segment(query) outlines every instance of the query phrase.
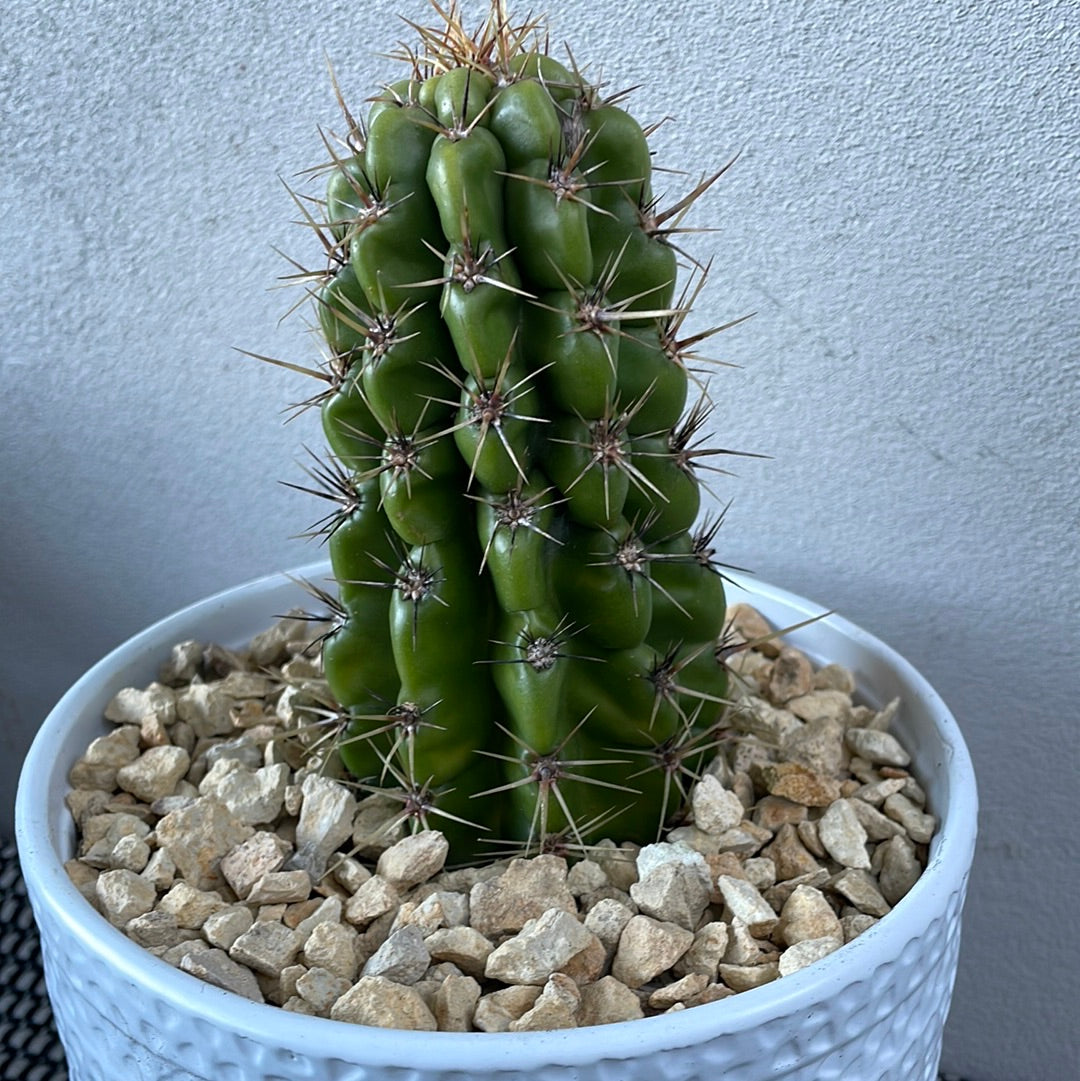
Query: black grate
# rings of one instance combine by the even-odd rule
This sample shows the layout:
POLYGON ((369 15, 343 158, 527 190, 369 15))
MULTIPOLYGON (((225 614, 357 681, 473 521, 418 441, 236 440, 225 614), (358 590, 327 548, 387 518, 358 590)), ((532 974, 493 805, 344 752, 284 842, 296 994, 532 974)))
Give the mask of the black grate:
POLYGON ((63 1049, 56 1032, 42 972, 39 942, 20 872, 15 845, 9 842, 0 847, 0 1081, 67 1081, 68 1075, 63 1049))

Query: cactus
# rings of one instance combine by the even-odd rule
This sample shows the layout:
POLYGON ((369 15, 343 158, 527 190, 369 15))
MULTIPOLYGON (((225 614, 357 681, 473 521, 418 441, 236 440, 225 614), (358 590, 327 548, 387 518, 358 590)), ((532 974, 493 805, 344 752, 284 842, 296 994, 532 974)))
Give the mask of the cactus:
POLYGON ((702 476, 715 454, 698 440, 712 406, 706 391, 688 407, 701 335, 683 336, 684 321, 707 270, 690 260, 690 280, 679 293, 676 238, 685 212, 723 168, 664 211, 654 198, 648 134, 612 96, 548 53, 540 22, 510 23, 502 3, 495 3, 482 27, 470 35, 453 6, 401 53, 407 75, 379 91, 362 122, 342 103, 348 131, 341 139, 323 138, 330 153, 326 201, 297 199, 324 246, 329 269, 305 276, 329 354, 319 404, 331 456, 309 472, 337 505, 317 529, 326 537, 338 593, 317 592, 334 612, 333 629, 322 640, 323 673, 341 711, 335 714, 336 753, 364 790, 388 789, 401 804, 401 818, 445 829, 462 859, 486 850, 482 840, 515 840, 527 853, 558 837, 578 847, 605 833, 645 843, 679 810, 687 779, 713 744, 726 695, 723 579, 712 548, 719 517, 698 525, 702 476))

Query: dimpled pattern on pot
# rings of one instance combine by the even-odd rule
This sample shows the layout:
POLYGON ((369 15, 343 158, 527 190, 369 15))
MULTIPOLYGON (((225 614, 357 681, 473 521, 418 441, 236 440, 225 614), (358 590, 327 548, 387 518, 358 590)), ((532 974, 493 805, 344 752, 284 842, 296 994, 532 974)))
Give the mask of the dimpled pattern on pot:
MULTIPOLYGON (((222 992, 156 959, 106 923, 73 888, 61 864, 73 853, 74 835, 63 801, 67 772, 88 741, 105 729, 100 712, 117 689, 149 680, 173 643, 190 638, 240 646, 300 596, 294 581, 263 579, 194 605, 140 634, 90 670, 65 696, 44 724, 25 765, 16 808, 17 836, 26 884, 39 926, 50 994, 75 1081, 249 1081, 462 1081, 490 1077, 506 1081, 704 1081, 931 1081, 936 1072, 943 1024, 955 975, 962 904, 974 846, 976 801, 972 767, 954 719, 926 682, 887 646, 835 615, 793 634, 793 643, 813 657, 845 664, 855 672, 865 697, 879 703, 899 695, 905 704, 897 723, 940 823, 925 874, 889 915, 855 941, 790 977, 720 1002, 642 1021, 563 1032, 516 1034, 401 1033, 294 1015, 222 992)), ((759 582, 733 589, 734 600, 747 600, 775 622, 789 624, 822 612, 817 606, 759 582)), ((294 578, 326 573, 322 566, 303 568, 294 578)))

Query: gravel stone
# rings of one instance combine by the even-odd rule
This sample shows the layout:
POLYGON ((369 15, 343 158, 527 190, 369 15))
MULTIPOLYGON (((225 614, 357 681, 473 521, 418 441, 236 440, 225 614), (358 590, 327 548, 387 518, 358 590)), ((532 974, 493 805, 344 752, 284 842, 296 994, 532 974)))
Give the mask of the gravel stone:
POLYGON ((210 916, 226 907, 226 903, 218 892, 197 890, 186 882, 181 881, 176 883, 157 903, 158 910, 169 914, 176 920, 179 927, 192 930, 200 930, 210 916))
POLYGON ((449 848, 448 842, 440 831, 426 830, 403 838, 382 853, 378 860, 376 872, 392 886, 402 893, 432 877, 442 870, 449 848))
POLYGON ((744 808, 740 800, 733 792, 726 790, 718 779, 711 774, 707 774, 693 788, 691 795, 694 823, 702 831, 713 834, 720 834, 739 825, 744 815, 744 808))
POLYGON ((573 1028, 577 1026, 577 1017, 580 1007, 580 992, 573 980, 561 973, 552 973, 534 1005, 518 1019, 510 1023, 509 1032, 546 1031, 573 1028))
POLYGON ((190 766, 190 757, 183 748, 171 746, 155 746, 148 749, 134 761, 120 768, 116 775, 116 784, 142 801, 148 803, 171 794, 190 766))
POLYGON ((921 868, 916 855, 914 847, 905 837, 897 836, 880 845, 876 854, 881 856, 881 865, 878 877, 881 894, 890 905, 894 905, 906 895, 921 875, 921 868))
POLYGON ((276 834, 266 831, 255 832, 241 843, 230 849, 221 860, 221 873, 238 898, 246 899, 256 883, 266 875, 281 870, 290 854, 290 845, 276 834))
POLYGON ((835 877, 830 883, 830 888, 839 893, 850 901, 853 906, 868 915, 880 917, 888 913, 891 907, 881 894, 873 878, 864 870, 848 869, 835 877))
POLYGON ((749 990, 762 986, 778 978, 779 974, 779 967, 776 961, 744 966, 728 964, 720 964, 719 969, 719 974, 724 983, 732 990, 738 992, 749 990))
POLYGON ((721 874, 718 879, 717 885, 727 907, 735 917, 741 919, 755 936, 770 934, 777 922, 777 915, 758 890, 749 881, 721 874))
POLYGON ((219 909, 208 915, 202 926, 202 934, 211 945, 227 951, 232 947, 238 937, 252 927, 254 918, 249 907, 239 904, 234 904, 219 909))
POLYGON ((820 865, 813 855, 809 852, 799 836, 796 826, 786 823, 779 828, 773 842, 762 850, 762 856, 771 859, 774 863, 777 879, 780 883, 814 873, 821 869, 820 865))
POLYGON ((872 728, 851 727, 845 732, 845 739, 851 751, 874 765, 883 765, 899 767, 905 767, 910 764, 911 759, 909 754, 891 734, 872 728))
POLYGON ((87 750, 76 762, 69 774, 69 782, 75 789, 101 789, 109 791, 115 789, 118 770, 134 761, 139 755, 140 730, 131 724, 124 726, 92 741, 87 750))
POLYGON ((472 1030, 475 1013, 481 994, 481 986, 471 975, 453 974, 443 980, 438 990, 435 994, 432 1006, 440 1031, 451 1031, 466 1032, 472 1030))
POLYGON ((275 921, 256 921, 251 928, 237 938, 228 952, 232 959, 263 975, 277 977, 286 966, 292 963, 299 949, 299 938, 294 931, 275 921))
POLYGON ((800 651, 788 646, 781 646, 779 655, 773 663, 767 686, 767 692, 771 700, 777 705, 781 705, 808 693, 812 690, 814 682, 813 668, 807 656, 800 651))
POLYGON ((704 925, 695 932, 693 943, 673 967, 673 972, 678 978, 693 973, 703 974, 710 980, 715 979, 719 964, 724 955, 728 945, 729 933, 728 925, 719 921, 712 921, 704 925))
POLYGON ((838 936, 830 936, 801 940, 783 952, 778 961, 778 973, 780 977, 788 976, 835 951, 844 942, 842 934, 838 936))
POLYGON ((103 872, 96 880, 96 897, 103 915, 115 926, 121 928, 131 920, 148 912, 154 907, 156 892, 152 884, 133 871, 118 869, 103 872))
POLYGON ((307 900, 311 893, 312 885, 310 876, 305 869, 295 871, 278 871, 265 873, 254 883, 246 899, 249 904, 288 904, 307 900))
POLYGON ((400 903, 400 896, 396 890, 380 876, 376 874, 363 883, 346 904, 344 914, 346 920, 361 927, 366 926, 378 918, 395 910, 400 903))
POLYGON ((784 943, 790 947, 804 941, 831 938, 843 942, 843 932, 840 921, 823 893, 818 889, 804 885, 796 888, 786 902, 782 910, 777 930, 784 943))
POLYGON ((367 961, 363 966, 362 975, 384 977, 400 984, 414 984, 424 976, 431 962, 430 956, 421 933, 416 927, 407 926, 390 934, 386 940, 367 961))
POLYGON ((638 881, 630 886, 630 895, 640 911, 661 921, 674 922, 690 930, 695 928, 709 903, 711 880, 708 863, 700 853, 678 844, 655 844, 643 847, 638 857, 638 881))
POLYGON ((905 796, 899 793, 887 797, 883 804, 884 813, 902 826, 912 841, 922 844, 929 844, 938 825, 935 816, 925 813, 905 796))
POLYGON ((289 864, 289 869, 303 869, 308 871, 314 881, 320 880, 325 873, 331 856, 352 835, 353 819, 357 809, 356 799, 349 790, 330 778, 309 774, 302 783, 303 800, 296 828, 295 850, 289 864))
POLYGON ((624 929, 613 961, 611 974, 632 989, 643 985, 669 969, 684 955, 694 942, 693 933, 675 923, 663 922, 641 914, 633 916, 624 929))
POLYGON ((438 1026, 434 1015, 415 988, 401 985, 381 976, 368 975, 363 977, 334 1003, 330 1011, 330 1019, 363 1025, 421 1031, 436 1031, 438 1026))
POLYGON ((487 1032, 506 1032, 510 1030, 510 1025, 533 1007, 541 992, 540 986, 512 986, 483 995, 478 1002, 474 1015, 474 1024, 477 1029, 487 1032))
POLYGON ((551 855, 541 855, 530 860, 513 859, 503 873, 490 880, 476 883, 470 892, 471 925, 489 938, 519 932, 529 920, 537 919, 549 909, 557 908, 576 915, 576 902, 567 884, 567 865, 564 859, 551 855))
POLYGON ((702 973, 689 973, 674 982, 656 990, 648 997, 648 1005, 653 1008, 666 1010, 678 1003, 685 1004, 688 1000, 701 993, 710 982, 710 978, 702 973))
POLYGON ((870 869, 870 860, 866 850, 867 835, 849 801, 844 799, 838 799, 829 806, 817 823, 817 829, 821 844, 832 858, 844 866, 861 869, 870 869))
POLYGON ((350 989, 350 981, 323 967, 311 967, 296 980, 296 993, 313 1007, 319 1015, 327 1016, 334 1003, 350 989))
POLYGON ((578 1023, 582 1026, 600 1025, 640 1019, 644 1014, 639 996, 624 984, 610 975, 606 975, 595 982, 580 988, 580 1008, 578 1014, 578 1023))
POLYGON ((228 807, 238 821, 254 826, 273 822, 281 815, 290 770, 283 764, 261 767, 251 770, 239 758, 219 757, 212 764, 199 786, 200 794, 215 797, 228 807))
POLYGON ((186 954, 179 962, 178 968, 208 983, 225 990, 231 991, 255 1002, 261 1003, 265 1001, 257 979, 252 971, 231 958, 221 949, 206 949, 186 954))
POLYGON ((839 797, 839 784, 835 779, 816 772, 797 762, 767 763, 757 768, 762 785, 768 793, 808 807, 826 807, 839 797))
POLYGON ((201 797, 188 806, 164 816, 157 824, 155 831, 159 847, 167 852, 175 865, 177 874, 198 889, 211 890, 220 888, 225 881, 221 866, 223 856, 252 836, 251 827, 235 821, 225 806, 215 799, 201 797))
POLYGON ((576 916, 560 908, 551 908, 536 919, 527 921, 519 933, 494 949, 488 957, 484 976, 507 984, 544 985, 552 974, 560 971, 570 963, 573 958, 600 940, 579 921, 576 916))
POLYGON ((488 959, 494 948, 492 942, 473 928, 468 926, 455 926, 434 931, 424 939, 425 945, 433 961, 454 963, 464 973, 479 978, 483 977, 488 959))

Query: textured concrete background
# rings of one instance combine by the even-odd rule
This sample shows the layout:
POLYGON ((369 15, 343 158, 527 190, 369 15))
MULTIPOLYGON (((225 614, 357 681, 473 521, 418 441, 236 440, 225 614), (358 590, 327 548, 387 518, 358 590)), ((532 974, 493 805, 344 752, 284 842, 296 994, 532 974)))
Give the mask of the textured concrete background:
MULTIPOLYGON (((695 251, 717 256, 698 326, 758 313, 715 343, 714 354, 740 366, 715 375, 717 441, 774 458, 744 461, 716 493, 734 502, 723 536, 725 557, 865 624, 920 666, 954 708, 968 736, 982 785, 982 840, 971 888, 961 970, 943 1066, 978 1081, 1040 1081, 1073 1076, 1077 1065, 1077 715, 1080 306, 1077 295, 1077 8, 1065 0, 989 3, 898 0, 887 6, 828 0, 719 5, 707 0, 660 0, 632 10, 617 0, 551 0, 553 35, 617 87, 640 83, 632 109, 644 119, 674 118, 657 135, 658 160, 691 174, 667 181, 673 196, 740 150, 740 162, 700 205, 695 220, 718 231, 695 239, 695 251)), ((387 2, 146 0, 139 4, 7 1, 0 36, 0 193, 0 606, 0 780, 6 826, 19 761, 41 716, 84 667, 141 626, 204 593, 313 558, 314 550, 291 538, 316 515, 308 499, 276 483, 298 479, 303 442, 319 442, 308 418, 283 429, 279 409, 310 390, 294 377, 241 358, 233 346, 309 362, 316 350, 299 320, 276 325, 291 297, 270 287, 289 269, 272 248, 316 259, 279 180, 321 159, 316 126, 337 124, 323 59, 329 53, 353 101, 395 72, 375 57, 405 33, 387 2)), ((411 0, 406 15, 426 19, 422 0, 411 0)))

